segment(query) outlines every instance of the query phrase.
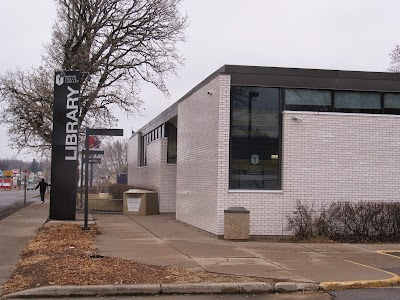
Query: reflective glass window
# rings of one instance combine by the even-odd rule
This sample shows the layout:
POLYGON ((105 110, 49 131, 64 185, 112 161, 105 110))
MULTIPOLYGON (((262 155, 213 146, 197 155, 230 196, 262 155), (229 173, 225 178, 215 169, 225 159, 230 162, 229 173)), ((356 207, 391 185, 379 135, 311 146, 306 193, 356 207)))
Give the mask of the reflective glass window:
POLYGON ((239 87, 232 87, 231 92, 231 129, 230 152, 230 189, 280 189, 280 160, 279 156, 280 148, 280 113, 279 88, 239 87))
POLYGON ((171 123, 165 123, 165 127, 166 135, 168 138, 167 158, 167 163, 176 163, 177 161, 177 128, 171 123))
POLYGON ((147 135, 140 137, 141 148, 140 146, 140 166, 146 166, 147 164, 147 135))
POLYGON ((332 111, 332 99, 331 92, 327 90, 298 89, 285 89, 285 109, 288 110, 316 111, 332 111))
POLYGON ((384 96, 384 110, 385 114, 400 114, 400 94, 398 93, 385 93, 384 96))
POLYGON ((365 113, 381 113, 381 98, 380 93, 374 92, 367 92, 345 91, 334 91, 334 110, 337 112, 365 113))

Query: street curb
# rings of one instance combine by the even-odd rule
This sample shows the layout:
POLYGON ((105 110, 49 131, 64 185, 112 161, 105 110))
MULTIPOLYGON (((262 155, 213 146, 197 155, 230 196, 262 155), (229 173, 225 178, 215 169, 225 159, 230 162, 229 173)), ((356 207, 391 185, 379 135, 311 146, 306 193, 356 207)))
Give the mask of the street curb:
POLYGON ((145 295, 168 294, 251 294, 257 294, 272 293, 276 292, 285 293, 301 291, 319 291, 319 285, 315 283, 304 283, 278 282, 273 286, 263 282, 244 282, 242 283, 204 283, 182 284, 149 284, 127 285, 107 285, 65 286, 46 286, 25 290, 2 296, 1 299, 24 298, 55 297, 69 297, 92 296, 124 296, 145 295))
POLYGON ((141 295, 155 295, 161 293, 161 284, 138 284, 136 285, 98 285, 70 286, 58 286, 54 285, 41 287, 25 290, 10 294, 5 295, 0 299, 23 298, 50 297, 69 297, 92 296, 102 295, 106 296, 141 295))
POLYGON ((372 269, 387 273, 391 275, 392 277, 388 279, 372 280, 345 281, 339 282, 322 282, 319 284, 320 288, 327 291, 332 290, 350 289, 363 288, 369 288, 386 287, 396 285, 400 283, 400 276, 394 273, 377 268, 347 260, 345 261, 372 269))
POLYGON ((396 275, 391 278, 386 280, 373 280, 355 281, 333 282, 322 282, 319 284, 320 288, 326 291, 335 290, 351 289, 364 288, 370 288, 387 287, 399 284, 400 282, 400 276, 396 275))

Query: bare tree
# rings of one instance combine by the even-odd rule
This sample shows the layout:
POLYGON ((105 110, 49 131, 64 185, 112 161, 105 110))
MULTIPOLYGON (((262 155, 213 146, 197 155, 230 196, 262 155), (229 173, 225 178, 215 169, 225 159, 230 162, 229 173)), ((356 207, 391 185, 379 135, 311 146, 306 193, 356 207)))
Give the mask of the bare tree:
POLYGON ((186 16, 181 15, 179 9, 181 0, 57 0, 58 15, 53 30, 52 41, 45 48, 42 66, 25 72, 18 70, 8 72, 0 77, 0 94, 4 112, 1 121, 9 125, 9 134, 15 148, 35 147, 46 148, 51 144, 53 97, 53 76, 55 70, 82 70, 81 95, 81 110, 79 118, 81 128, 86 127, 112 126, 116 119, 111 110, 116 107, 129 114, 138 110, 142 102, 138 95, 141 81, 150 82, 168 96, 165 80, 166 76, 176 73, 177 66, 184 60, 178 53, 177 44, 185 39, 184 32, 187 22, 186 16))
POLYGON ((398 45, 396 45, 394 49, 392 51, 390 55, 391 61, 389 69, 389 71, 394 72, 400 72, 400 46, 398 45))
POLYGON ((101 169, 104 169, 108 175, 112 175, 116 174, 127 173, 127 168, 128 164, 127 159, 127 139, 119 139, 117 140, 109 140, 103 145, 100 147, 104 150, 104 154, 102 160, 101 169))

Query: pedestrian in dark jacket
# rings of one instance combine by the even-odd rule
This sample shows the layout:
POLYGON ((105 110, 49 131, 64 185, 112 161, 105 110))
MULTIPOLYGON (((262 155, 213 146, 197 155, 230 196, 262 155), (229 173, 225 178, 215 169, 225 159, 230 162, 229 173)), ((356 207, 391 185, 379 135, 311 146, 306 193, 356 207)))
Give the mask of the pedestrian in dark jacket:
POLYGON ((47 186, 52 186, 46 182, 45 181, 43 177, 42 180, 42 181, 38 183, 38 184, 35 189, 35 190, 39 188, 41 198, 41 202, 42 204, 44 203, 44 199, 47 186))

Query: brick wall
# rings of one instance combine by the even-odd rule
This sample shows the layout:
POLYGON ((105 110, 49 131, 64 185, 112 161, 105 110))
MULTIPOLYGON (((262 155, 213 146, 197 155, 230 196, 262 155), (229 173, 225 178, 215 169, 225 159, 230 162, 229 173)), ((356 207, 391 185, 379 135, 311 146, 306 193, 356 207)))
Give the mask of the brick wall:
POLYGON ((159 192, 160 206, 160 212, 176 212, 176 178, 177 164, 167 164, 167 160, 168 138, 161 138, 161 153, 162 153, 160 161, 160 187, 158 191, 159 192))
POLYGON ((325 113, 290 112, 284 112, 284 129, 283 186, 288 213, 292 208, 292 204, 297 200, 318 204, 324 204, 335 201, 387 201, 398 200, 400 176, 399 162, 400 154, 400 116, 388 115, 325 113), (296 121, 291 118, 295 115, 303 120, 296 121))
POLYGON ((177 169, 177 196, 176 211, 177 219, 216 234, 217 200, 217 190, 219 178, 219 162, 221 155, 229 154, 228 152, 221 154, 218 147, 220 130, 219 128, 220 120, 219 121, 220 98, 229 95, 230 83, 229 76, 220 75, 198 90, 178 105, 178 136, 177 169), (212 95, 206 93, 212 89, 212 95))
POLYGON ((167 138, 161 138, 147 145, 147 165, 142 167, 139 166, 139 135, 136 135, 128 141, 128 184, 132 185, 139 188, 157 191, 159 200, 159 208, 160 212, 175 212, 175 198, 176 190, 175 186, 176 178, 176 164, 167 164, 167 138))

